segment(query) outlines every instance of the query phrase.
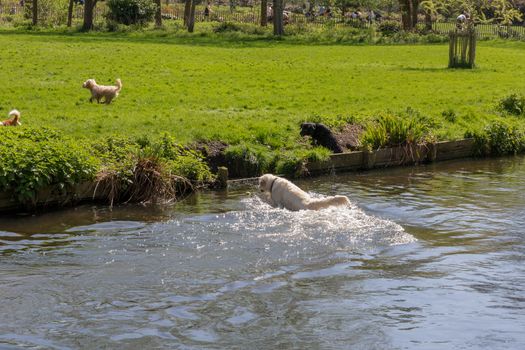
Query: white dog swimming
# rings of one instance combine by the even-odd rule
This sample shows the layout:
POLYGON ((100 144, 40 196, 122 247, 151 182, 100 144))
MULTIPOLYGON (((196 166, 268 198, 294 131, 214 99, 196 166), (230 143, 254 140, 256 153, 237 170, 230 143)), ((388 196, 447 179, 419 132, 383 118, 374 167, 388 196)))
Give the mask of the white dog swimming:
POLYGON ((264 199, 271 205, 275 207, 282 207, 292 211, 305 210, 318 210, 333 206, 340 206, 349 205, 350 203, 349 199, 345 196, 337 196, 322 198, 313 198, 291 182, 283 178, 275 176, 271 174, 265 174, 259 178, 259 190, 263 193, 264 199))

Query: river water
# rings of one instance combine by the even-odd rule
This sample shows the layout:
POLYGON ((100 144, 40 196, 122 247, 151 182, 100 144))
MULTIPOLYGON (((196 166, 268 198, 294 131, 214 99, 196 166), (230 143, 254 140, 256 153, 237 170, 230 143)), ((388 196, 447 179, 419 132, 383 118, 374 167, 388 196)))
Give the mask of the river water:
POLYGON ((130 206, 113 208, 86 206, 34 216, 0 217, 0 349, 30 348, 35 349, 383 349, 525 349, 525 159, 517 157, 474 161, 457 161, 418 167, 321 177, 297 182, 301 187, 315 194, 348 194, 353 204, 350 208, 294 212, 270 208, 254 195, 256 188, 246 187, 223 192, 199 193, 175 205, 161 208, 130 206))

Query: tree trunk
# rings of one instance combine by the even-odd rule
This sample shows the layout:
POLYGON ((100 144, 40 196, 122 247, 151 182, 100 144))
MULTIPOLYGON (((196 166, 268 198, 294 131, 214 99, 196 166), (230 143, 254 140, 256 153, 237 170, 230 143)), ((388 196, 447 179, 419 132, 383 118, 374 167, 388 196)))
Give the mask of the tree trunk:
POLYGON ((283 5, 284 0, 273 0, 273 19, 274 31, 274 35, 279 36, 285 35, 284 34, 283 11, 284 3, 283 5))
POLYGON ((67 27, 71 27, 72 25, 72 18, 73 10, 74 0, 69 0, 68 12, 67 23, 67 27))
POLYGON ((190 16, 192 0, 185 0, 184 17, 184 26, 188 27, 188 21, 190 16))
POLYGON ((188 32, 192 33, 194 31, 195 15, 195 9, 197 0, 192 0, 191 2, 191 6, 190 13, 188 21, 188 32))
POLYGON ((266 26, 268 21, 267 16, 267 0, 261 0, 261 12, 260 14, 261 18, 260 25, 262 26, 266 26))
POLYGON ((157 7, 155 14, 155 23, 156 27, 161 27, 162 25, 162 21, 161 4, 161 0, 155 0, 157 7))
POLYGON ((412 27, 411 22, 411 18, 409 14, 408 13, 408 9, 406 8, 406 4, 402 4, 400 7, 402 20, 402 26, 404 30, 411 30, 412 27))
POLYGON ((407 30, 411 30, 414 28, 413 15, 413 4, 412 0, 408 0, 406 1, 407 5, 407 20, 408 26, 407 30))
POLYGON ((85 31, 89 31, 93 29, 94 13, 94 11, 97 0, 85 0, 84 7, 83 25, 82 30, 85 31))
POLYGON ((33 0, 32 3, 32 25, 35 26, 38 24, 38 2, 37 0, 33 0))
POLYGON ((403 29, 409 31, 414 29, 418 21, 417 16, 418 9, 420 0, 399 0, 400 8, 402 16, 402 21, 403 29))
POLYGON ((411 14, 412 18, 412 29, 415 29, 418 22, 418 14, 419 4, 420 0, 410 0, 411 4, 411 10, 412 10, 411 14))
POLYGON ((432 17, 430 13, 431 12, 425 12, 425 28, 427 31, 431 31, 432 29, 432 17))

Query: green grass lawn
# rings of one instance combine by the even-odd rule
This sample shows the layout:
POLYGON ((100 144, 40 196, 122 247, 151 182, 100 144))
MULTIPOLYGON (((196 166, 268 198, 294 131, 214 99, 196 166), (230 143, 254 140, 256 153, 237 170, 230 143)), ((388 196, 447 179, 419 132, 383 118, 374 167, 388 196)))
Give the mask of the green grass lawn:
POLYGON ((3 31, 0 35, 0 113, 4 117, 12 107, 21 110, 23 125, 53 127, 75 137, 92 139, 111 134, 139 137, 145 135, 154 138, 167 131, 183 144, 195 139, 219 139, 233 144, 243 140, 268 144, 277 148, 287 144, 291 148, 299 138, 299 123, 316 117, 333 124, 337 117, 355 117, 363 120, 385 111, 402 112, 410 108, 433 119, 440 138, 460 138, 466 129, 492 118, 500 118, 496 106, 500 98, 512 92, 525 90, 525 42, 480 42, 477 51, 477 70, 447 70, 448 45, 349 46, 345 45, 310 45, 271 40, 248 40, 237 42, 231 40, 198 36, 184 37, 95 34, 24 34, 14 31, 3 31), (117 77, 121 78, 124 86, 119 98, 110 105, 89 103, 89 91, 80 87, 85 79, 94 78, 101 84, 112 84, 117 77), (452 123, 445 120, 440 113, 450 109, 455 111, 458 119, 452 123))

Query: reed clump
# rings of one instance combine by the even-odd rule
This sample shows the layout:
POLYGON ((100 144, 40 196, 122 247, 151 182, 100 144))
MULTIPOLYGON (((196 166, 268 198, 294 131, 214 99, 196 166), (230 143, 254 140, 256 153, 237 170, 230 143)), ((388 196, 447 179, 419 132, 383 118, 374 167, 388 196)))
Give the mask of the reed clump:
POLYGON ((361 143, 364 149, 369 150, 375 150, 380 148, 402 146, 422 144, 428 142, 432 137, 428 127, 421 119, 411 116, 397 116, 388 114, 378 117, 376 120, 369 124, 361 139, 361 143))

